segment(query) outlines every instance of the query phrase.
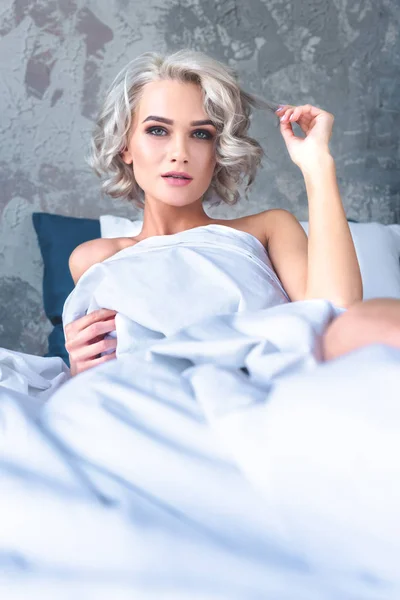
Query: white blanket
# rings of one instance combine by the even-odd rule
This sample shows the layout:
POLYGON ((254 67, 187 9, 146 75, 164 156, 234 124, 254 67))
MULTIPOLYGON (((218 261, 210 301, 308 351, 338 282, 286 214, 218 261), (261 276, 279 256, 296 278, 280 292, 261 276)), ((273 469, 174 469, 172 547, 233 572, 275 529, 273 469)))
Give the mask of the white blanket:
POLYGON ((99 307, 116 309, 117 358, 72 378, 61 359, 43 358, 0 349, 0 595, 5 598, 58 599, 71 598, 253 600, 261 598, 299 599, 398 599, 400 590, 400 467, 400 351, 385 345, 373 345, 326 363, 321 363, 321 334, 341 309, 323 300, 290 303, 261 244, 251 235, 213 224, 177 234, 147 239, 88 269, 64 304, 63 325, 99 307))

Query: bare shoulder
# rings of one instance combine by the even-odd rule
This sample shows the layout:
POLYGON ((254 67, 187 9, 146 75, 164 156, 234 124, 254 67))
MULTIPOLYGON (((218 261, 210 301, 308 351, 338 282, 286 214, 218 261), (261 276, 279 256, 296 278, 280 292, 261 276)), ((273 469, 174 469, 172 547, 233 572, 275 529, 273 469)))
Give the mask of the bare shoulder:
POLYGON ((291 301, 303 300, 306 296, 306 288, 308 268, 308 238, 301 224, 290 211, 283 209, 271 209, 253 215, 229 221, 217 221, 221 224, 233 227, 249 233, 258 238, 266 249, 272 265, 291 301))
POLYGON ((300 225, 294 214, 285 209, 270 209, 254 215, 253 215, 257 224, 265 230, 268 239, 270 239, 274 233, 279 232, 287 223, 289 226, 293 223, 300 225))
POLYGON ((282 209, 269 209, 262 212, 231 220, 219 220, 215 222, 241 230, 251 234, 258 239, 266 249, 268 246, 268 242, 279 219, 279 214, 289 212, 282 209))
POLYGON ((81 244, 74 249, 69 258, 69 268, 75 284, 86 271, 93 265, 103 261, 117 253, 121 248, 121 246, 119 238, 96 238, 98 239, 89 240, 81 244))

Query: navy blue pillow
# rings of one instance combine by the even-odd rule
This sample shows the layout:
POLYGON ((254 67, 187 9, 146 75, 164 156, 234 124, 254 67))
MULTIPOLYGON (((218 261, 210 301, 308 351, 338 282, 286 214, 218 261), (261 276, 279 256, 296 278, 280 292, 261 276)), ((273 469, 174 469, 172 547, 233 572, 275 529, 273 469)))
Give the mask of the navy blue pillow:
POLYGON ((69 270, 68 260, 73 250, 83 242, 101 237, 100 219, 78 218, 46 213, 34 212, 32 218, 44 264, 43 287, 43 293, 44 311, 54 327, 48 338, 48 348, 47 357, 57 356, 62 358, 66 364, 70 366, 68 353, 65 347, 65 339, 62 324, 62 311, 66 299, 75 286, 69 270))

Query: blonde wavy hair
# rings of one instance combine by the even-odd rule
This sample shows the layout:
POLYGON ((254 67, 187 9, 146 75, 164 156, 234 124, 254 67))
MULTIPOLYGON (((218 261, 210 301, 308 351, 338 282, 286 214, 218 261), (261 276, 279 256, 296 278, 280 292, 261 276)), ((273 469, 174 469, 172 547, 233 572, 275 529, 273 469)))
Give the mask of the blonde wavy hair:
POLYGON ((240 197, 239 188, 247 177, 245 196, 255 178, 256 172, 265 153, 260 144, 248 134, 251 118, 252 107, 271 110, 279 123, 279 118, 274 114, 278 105, 246 92, 240 87, 235 70, 200 52, 183 49, 165 57, 155 52, 145 52, 127 64, 117 75, 109 89, 95 125, 90 145, 90 154, 86 160, 102 180, 102 190, 112 197, 124 197, 140 208, 144 207, 144 194, 134 178, 132 167, 122 160, 121 153, 126 147, 135 110, 139 103, 144 86, 152 81, 169 79, 198 84, 203 91, 204 107, 206 113, 216 126, 216 165, 210 185, 202 200, 218 205, 222 201, 230 205, 236 204, 240 197))

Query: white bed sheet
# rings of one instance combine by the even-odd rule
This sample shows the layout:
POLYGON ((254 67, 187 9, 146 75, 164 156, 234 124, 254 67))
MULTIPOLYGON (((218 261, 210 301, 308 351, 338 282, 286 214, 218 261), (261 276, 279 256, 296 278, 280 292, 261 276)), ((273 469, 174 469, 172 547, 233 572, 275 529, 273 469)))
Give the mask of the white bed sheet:
POLYGON ((399 597, 400 415, 400 350, 384 345, 372 345, 327 363, 321 363, 321 337, 328 324, 344 310, 323 299, 290 303, 260 243, 252 236, 220 226, 207 226, 176 235, 151 238, 123 251, 87 271, 65 303, 63 318, 65 324, 99 307, 116 309, 117 358, 72 378, 63 361, 1 350, 0 359, 0 587, 10 599, 116 598, 234 599, 394 599, 399 597))

